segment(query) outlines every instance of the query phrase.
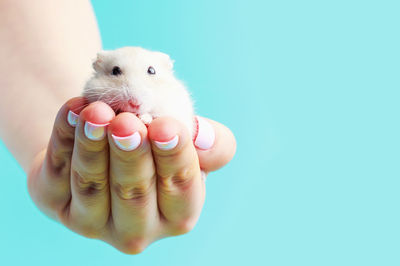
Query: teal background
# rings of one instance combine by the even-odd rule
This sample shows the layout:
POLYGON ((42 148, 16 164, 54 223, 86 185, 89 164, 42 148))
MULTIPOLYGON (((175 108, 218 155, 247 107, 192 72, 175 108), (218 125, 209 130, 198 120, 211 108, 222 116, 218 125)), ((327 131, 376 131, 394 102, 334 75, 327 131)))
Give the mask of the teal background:
POLYGON ((9 265, 283 265, 400 265, 399 166, 399 94, 400 1, 264 1, 258 0, 224 1, 171 1, 93 1, 100 27, 105 50, 128 45, 140 46, 169 53, 174 60, 177 75, 186 82, 195 99, 198 113, 226 124, 235 134, 238 144, 237 155, 228 166, 210 175, 207 181, 207 198, 202 215, 195 229, 187 235, 164 239, 153 244, 140 255, 125 255, 100 241, 86 239, 49 220, 36 209, 28 195, 23 172, 5 148, 1 145, 0 162, 2 182, 0 189, 1 222, 0 231, 0 265, 9 265))

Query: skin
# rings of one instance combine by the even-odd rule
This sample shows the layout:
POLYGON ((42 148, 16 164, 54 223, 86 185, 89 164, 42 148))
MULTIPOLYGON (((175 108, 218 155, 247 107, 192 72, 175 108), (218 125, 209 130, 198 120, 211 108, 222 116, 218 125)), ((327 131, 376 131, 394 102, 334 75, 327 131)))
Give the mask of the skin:
POLYGON ((205 196, 205 186, 200 170, 207 172, 214 171, 229 162, 234 155, 236 146, 234 137, 230 130, 218 122, 208 120, 215 130, 216 141, 210 150, 196 150, 185 126, 172 118, 166 117, 155 119, 148 128, 132 113, 122 113, 117 116, 109 106, 99 101, 88 105, 82 97, 72 98, 80 93, 86 80, 90 75, 91 62, 101 45, 97 27, 89 1, 51 0, 25 1, 1 0, 0 5, 0 59, 0 73, 8 73, 0 78, 0 88, 2 92, 0 99, 0 133, 3 141, 27 173, 29 192, 36 205, 46 214, 72 230, 84 236, 103 240, 125 253, 136 254, 158 239, 169 236, 182 234, 191 230, 196 223, 201 211, 205 196), (125 135, 139 132, 142 140, 138 148, 128 152, 117 149, 110 134, 125 135), (110 123, 107 129, 107 137, 100 141, 89 140, 83 133, 84 121, 101 124, 110 123), (167 151, 158 149, 153 141, 165 141, 179 135, 179 143, 174 149, 167 151), (76 128, 69 125, 66 117, 69 109, 80 115, 76 128))

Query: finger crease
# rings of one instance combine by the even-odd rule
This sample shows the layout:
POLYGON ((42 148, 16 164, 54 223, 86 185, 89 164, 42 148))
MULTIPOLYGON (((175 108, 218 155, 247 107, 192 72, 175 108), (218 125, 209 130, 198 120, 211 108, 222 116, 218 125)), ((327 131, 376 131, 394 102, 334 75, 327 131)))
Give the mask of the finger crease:
POLYGON ((99 192, 104 190, 108 183, 107 179, 104 174, 97 175, 93 174, 90 175, 90 177, 87 175, 81 175, 78 171, 74 171, 73 175, 74 174, 78 189, 81 194, 91 196, 98 193, 99 192))
POLYGON ((154 183, 155 178, 151 178, 148 182, 141 182, 137 184, 117 184, 119 183, 114 184, 114 190, 119 198, 124 201, 132 201, 135 205, 146 206, 149 200, 149 195, 152 189, 152 187, 154 183))

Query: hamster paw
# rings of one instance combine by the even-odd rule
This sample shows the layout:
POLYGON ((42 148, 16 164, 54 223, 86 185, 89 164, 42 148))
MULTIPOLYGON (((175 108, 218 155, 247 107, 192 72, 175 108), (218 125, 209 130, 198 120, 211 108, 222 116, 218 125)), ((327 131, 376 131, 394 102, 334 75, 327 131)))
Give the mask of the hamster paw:
POLYGON ((147 113, 139 115, 139 117, 144 124, 147 125, 151 123, 153 119, 151 115, 147 113))

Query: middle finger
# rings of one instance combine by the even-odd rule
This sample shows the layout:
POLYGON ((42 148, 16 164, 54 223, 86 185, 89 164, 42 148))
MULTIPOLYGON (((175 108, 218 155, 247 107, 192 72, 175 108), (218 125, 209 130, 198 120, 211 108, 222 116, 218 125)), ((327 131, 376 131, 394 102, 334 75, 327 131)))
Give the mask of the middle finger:
MULTIPOLYGON (((118 242, 122 242, 126 247, 131 243, 136 244, 144 241, 144 239, 150 239, 149 235, 151 231, 158 227, 159 218, 157 205, 157 201, 155 169, 151 149, 147 137, 147 131, 146 127, 136 116, 131 113, 121 113, 111 122, 108 136, 110 147, 110 178, 111 200, 112 215, 114 228, 117 233, 118 242)), ((145 247, 148 243, 140 243, 145 247)))

